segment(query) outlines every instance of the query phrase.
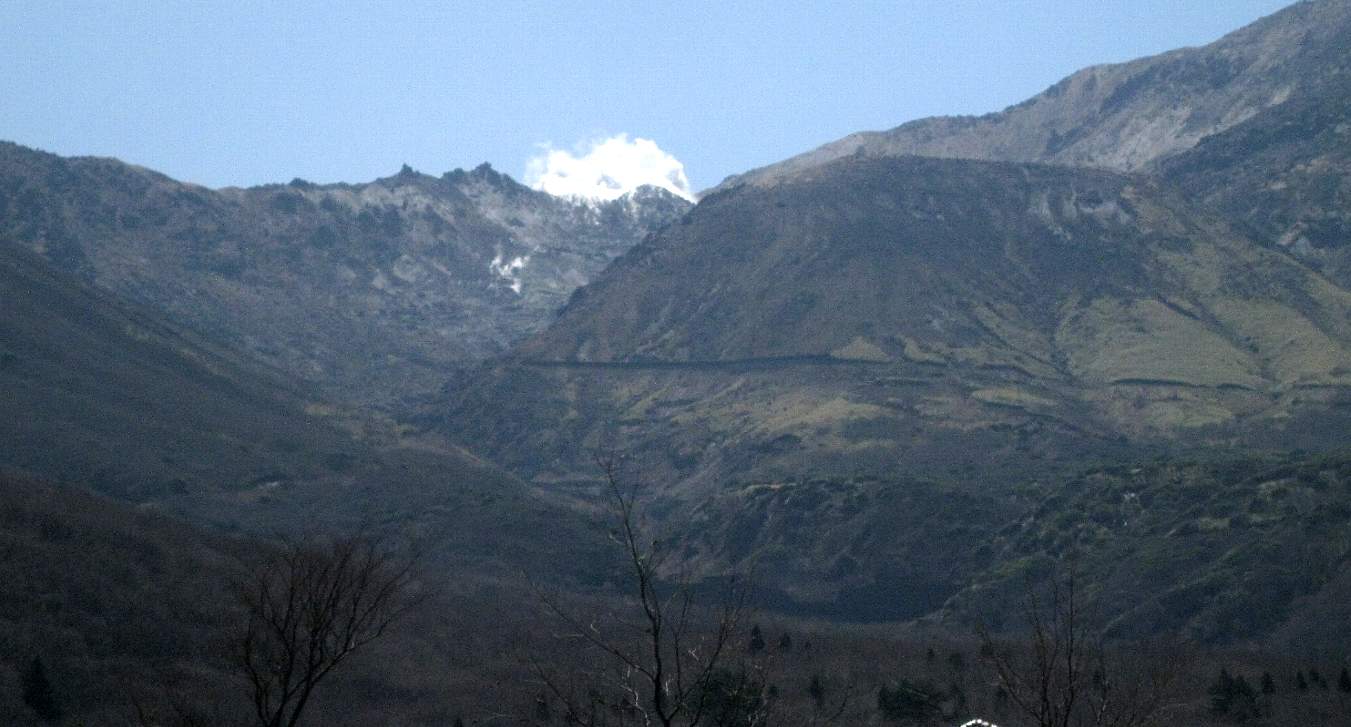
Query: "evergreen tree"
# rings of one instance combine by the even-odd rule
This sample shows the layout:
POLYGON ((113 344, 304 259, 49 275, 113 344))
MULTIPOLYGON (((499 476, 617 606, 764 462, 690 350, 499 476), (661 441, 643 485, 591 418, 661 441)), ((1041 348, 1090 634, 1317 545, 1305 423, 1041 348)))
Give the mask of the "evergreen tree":
POLYGON ((793 644, 791 636, 788 632, 784 632, 780 638, 778 644, 778 648, 782 651, 791 651, 793 644))
POLYGON ((891 687, 884 685, 878 688, 877 707, 883 718, 892 721, 916 723, 925 723, 938 717, 941 713, 942 694, 928 683, 912 682, 902 679, 891 687))
POLYGON ((1309 679, 1311 683, 1317 686, 1321 689, 1325 690, 1329 689, 1327 683, 1320 673, 1316 669, 1312 668, 1309 671, 1309 679))
POLYGON ((22 681, 22 697, 25 704, 40 718, 45 721, 54 722, 60 719, 62 715, 62 710, 58 702, 53 688, 40 657, 35 656, 23 676, 22 681))
POLYGON ((1303 671, 1298 671, 1296 677, 1296 686, 1298 691, 1305 692, 1309 689, 1309 684, 1303 671))
POLYGON ((1263 694, 1269 695, 1275 693, 1275 686, 1273 676, 1268 672, 1264 672, 1261 678, 1261 689, 1263 694))
POLYGON ((731 727, 737 725, 756 724, 765 717, 769 705, 777 696, 777 688, 773 685, 765 685, 761 679, 745 670, 721 669, 714 673, 709 681, 703 686, 697 702, 702 705, 704 719, 702 723, 715 727, 731 727))
POLYGON ((1346 693, 1351 693, 1351 675, 1346 667, 1343 667, 1340 673, 1338 684, 1339 691, 1346 693))
POLYGON ((1223 667, 1216 680, 1208 689, 1212 714, 1225 715, 1238 720, 1259 716, 1261 711, 1256 698, 1256 694, 1249 682, 1241 675, 1234 677, 1223 667))
POLYGON ((547 696, 541 693, 537 696, 535 706, 535 719, 539 722, 547 724, 552 721, 552 714, 547 696))
POLYGON ((1210 697, 1211 711, 1216 714, 1226 714, 1232 704, 1234 681, 1227 669, 1222 667, 1215 681, 1207 690, 1210 697))
POLYGON ((765 643, 760 626, 757 624, 752 627, 750 634, 750 639, 748 647, 751 653, 757 653, 762 652, 765 648, 765 643))
POLYGON ((808 693, 816 707, 818 711, 824 708, 826 692, 819 674, 813 674, 808 687, 808 693))

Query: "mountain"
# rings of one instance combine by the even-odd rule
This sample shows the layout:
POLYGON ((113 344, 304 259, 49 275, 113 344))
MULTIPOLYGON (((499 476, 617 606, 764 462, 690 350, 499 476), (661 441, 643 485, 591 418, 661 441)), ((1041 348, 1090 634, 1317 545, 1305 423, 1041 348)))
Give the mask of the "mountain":
POLYGON ((395 176, 360 185, 315 185, 303 181, 245 189, 209 190, 111 159, 58 157, 11 144, 0 144, 0 235, 25 245, 60 267, 122 297, 164 311, 172 320, 322 387, 331 398, 385 404, 441 386, 447 369, 491 355, 546 324, 566 296, 648 232, 681 215, 689 203, 662 190, 642 188, 608 204, 566 200, 528 189, 485 165, 468 172, 460 170, 435 178, 405 168, 395 176))
POLYGON ((1090 67, 1070 75, 1042 93, 1001 112, 975 117, 944 117, 916 120, 887 131, 857 133, 773 165, 728 178, 717 189, 743 184, 772 184, 851 154, 872 157, 905 155, 1034 162, 1157 174, 1186 192, 1194 202, 1214 209, 1254 240, 1300 257, 1345 287, 1351 286, 1351 224, 1347 220, 1351 162, 1347 157, 1351 80, 1351 4, 1343 0, 1305 0, 1202 47, 1180 49, 1131 62, 1090 67))
POLYGON ((683 544, 686 559, 708 572, 753 566, 782 599, 771 604, 780 609, 862 621, 926 619, 962 629, 979 620, 998 629, 1022 617, 1011 605, 1025 598, 1027 585, 1056 571, 1063 579, 1072 569, 1084 588, 1085 607, 1112 637, 1146 639, 1172 633, 1194 643, 1266 643, 1295 654, 1315 649, 1317 644, 1340 643, 1351 613, 1346 597, 1351 578, 1348 516, 1351 512, 1351 456, 1344 452, 1332 455, 1286 454, 1272 457, 1241 454, 1040 469, 1034 477, 997 476, 978 481, 938 480, 896 472, 884 477, 784 478, 729 486, 694 509, 683 544))
POLYGON ((778 163, 727 178, 718 190, 745 183, 771 184, 839 158, 856 155, 872 157, 906 155, 1031 162, 1145 172, 1161 160, 1189 150, 1208 137, 1228 131, 1269 109, 1342 90, 1351 67, 1351 4, 1343 0, 1304 0, 1203 47, 1181 49, 1124 63, 1095 66, 1074 73, 1038 95, 1001 112, 975 117, 940 117, 917 120, 886 131, 857 133, 778 163))
POLYGON ((1322 93, 1304 95, 1263 111, 1235 127, 1209 137, 1187 151, 1163 160, 1157 165, 1160 174, 1199 203, 1215 209, 1253 238, 1287 252, 1315 267, 1344 287, 1351 287, 1351 76, 1344 76, 1322 93))
POLYGON ((1079 72, 1029 102, 980 118, 929 119, 851 138, 727 181, 695 206, 651 188, 605 205, 558 199, 527 189, 486 166, 433 178, 410 170, 367 184, 207 190, 109 159, 69 159, 0 145, 0 235, 5 241, 0 293, 21 303, 0 310, 0 386, 27 416, 8 423, 4 463, 227 528, 261 531, 371 524, 436 540, 441 564, 490 574, 531 567, 595 584, 604 579, 595 530, 584 523, 601 483, 595 457, 617 456, 681 569, 711 579, 759 563, 773 604, 801 613, 859 619, 969 618, 1015 598, 1018 585, 1077 558, 1115 634, 1185 633, 1198 640, 1299 639, 1325 628, 1298 615, 1310 603, 1346 623, 1348 475, 1344 433, 1351 424, 1351 300, 1346 213, 1347 52, 1351 4, 1302 2, 1208 46, 1079 72))
POLYGON ((599 547, 584 517, 538 496, 516 478, 437 438, 413 436, 381 417, 321 403, 314 388, 167 321, 153 311, 120 300, 51 265, 21 245, 0 243, 0 387, 7 415, 0 418, 0 471, 22 472, 224 529, 268 534, 373 528, 423 540, 433 561, 471 573, 529 570, 587 579, 606 561, 591 554, 599 547))
POLYGON ((678 224, 648 239, 575 295, 553 326, 522 344, 480 384, 468 388, 446 421, 468 442, 483 442, 489 455, 538 475, 563 453, 553 438, 590 442, 603 430, 653 432, 654 447, 688 448, 682 471, 689 476, 717 459, 704 445, 722 441, 717 450, 755 451, 760 462, 786 457, 797 467, 813 467, 836 454, 856 467, 881 467, 928 452, 948 464, 1000 454, 983 444, 978 457, 951 451, 956 442, 1001 441, 1011 457, 1050 441, 1116 442, 1220 441, 1241 431, 1304 438, 1299 413, 1337 406, 1351 380, 1351 294, 1296 261, 1248 241, 1219 219, 1148 178, 1047 166, 912 158, 841 159, 804 178, 766 188, 745 186, 710 196, 678 224))
POLYGON ((1297 260, 1256 243, 1170 186, 1151 177, 1044 165, 909 157, 849 157, 770 186, 742 185, 709 196, 679 222, 645 240, 576 294, 554 324, 454 386, 425 421, 537 483, 584 498, 595 475, 591 451, 623 452, 681 543, 688 565, 712 576, 745 559, 768 562, 768 583, 798 607, 836 615, 854 608, 873 617, 913 617, 937 608, 975 578, 974 543, 967 550, 938 547, 945 511, 980 532, 1026 517, 1012 485, 1049 478, 1049 500, 1072 491, 1079 469, 1207 450, 1219 457, 1251 447, 1337 448, 1351 415, 1351 294, 1297 260), (752 495, 776 503, 799 495, 798 504, 756 516, 752 495))
POLYGON ((239 489, 288 465, 295 468, 288 478, 325 470, 324 460, 342 458, 351 438, 305 414, 314 392, 168 323, 148 311, 121 302, 52 267, 35 254, 13 243, 0 242, 0 365, 0 387, 10 415, 0 420, 0 441, 4 441, 4 465, 26 469, 54 478, 88 483, 106 493, 133 500, 146 500, 203 489, 239 489))
POLYGON ((1081 71, 1026 102, 987 117, 923 119, 886 132, 863 133, 723 182, 687 215, 620 258, 593 283, 578 290, 554 324, 455 384, 423 420, 534 482, 580 499, 591 497, 595 451, 623 454, 677 541, 682 566, 709 577, 755 562, 786 609, 869 619, 979 612, 981 602, 1008 603, 1022 578, 1079 557, 1119 634, 1183 633, 1204 641, 1316 633, 1299 609, 1317 603, 1338 623, 1347 562, 1342 529, 1316 513, 1344 511, 1343 466, 1306 453, 1343 449, 1351 412, 1351 238, 1347 236, 1351 2, 1301 2, 1207 46, 1081 71), (1148 513, 1113 522, 1121 507, 1148 492, 1148 513), (1279 552, 1302 552, 1300 568, 1283 562, 1279 552))

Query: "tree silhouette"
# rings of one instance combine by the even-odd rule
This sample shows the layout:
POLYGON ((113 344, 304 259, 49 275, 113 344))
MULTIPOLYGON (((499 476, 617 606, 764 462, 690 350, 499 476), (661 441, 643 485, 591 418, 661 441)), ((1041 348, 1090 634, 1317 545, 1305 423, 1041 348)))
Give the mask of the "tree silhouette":
POLYGON ((1064 573, 1053 573, 1049 583, 1049 593, 1041 596, 1029 581, 1023 606, 1030 634, 1022 648, 1006 648, 996 643, 985 625, 978 627, 982 653, 993 670, 998 691, 1032 723, 1040 727, 1141 727, 1160 723, 1179 668, 1176 659, 1149 658, 1137 649, 1109 650, 1100 631, 1092 626, 1072 566, 1064 573))
POLYGON ((765 642, 760 626, 757 624, 752 626, 748 648, 752 654, 762 652, 765 648, 765 642))
POLYGON ((59 721, 63 713, 41 658, 35 655, 22 678, 22 697, 25 704, 42 720, 52 722, 59 721))
POLYGON ((317 685, 358 649, 383 635, 396 619, 417 601, 410 594, 415 558, 395 556, 376 540, 361 535, 324 542, 288 543, 239 585, 238 596, 247 618, 234 642, 238 666, 246 677, 257 722, 260 727, 296 727, 317 685))
POLYGON ((601 460, 614 521, 610 536, 623 552, 629 576, 630 607, 605 618, 574 613, 554 597, 540 591, 541 602, 565 626, 559 640, 588 647, 598 656, 589 668, 564 675, 533 658, 534 672, 559 705, 555 715, 566 723, 583 727, 646 725, 665 727, 732 724, 748 727, 765 726, 771 705, 770 689, 755 665, 741 662, 733 654, 733 639, 740 630, 748 592, 741 578, 730 578, 726 592, 710 604, 701 603, 687 577, 667 580, 661 576, 672 552, 665 540, 648 534, 638 510, 636 488, 622 486, 614 462, 601 460))

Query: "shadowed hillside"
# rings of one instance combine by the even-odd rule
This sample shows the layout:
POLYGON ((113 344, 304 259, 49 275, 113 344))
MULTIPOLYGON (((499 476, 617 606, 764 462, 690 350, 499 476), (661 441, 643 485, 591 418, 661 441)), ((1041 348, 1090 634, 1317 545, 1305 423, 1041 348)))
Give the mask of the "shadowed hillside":
POLYGON ((200 339, 135 306, 123 304, 50 266, 31 252, 8 243, 0 246, 0 390, 9 415, 0 419, 0 466, 94 489, 105 495, 185 514, 226 528, 266 533, 374 526, 424 539, 438 562, 468 565, 483 571, 525 571, 589 578, 603 562, 579 555, 592 553, 597 543, 580 516, 538 498, 512 476, 435 438, 403 438, 398 428, 383 420, 312 403, 306 388, 200 339))

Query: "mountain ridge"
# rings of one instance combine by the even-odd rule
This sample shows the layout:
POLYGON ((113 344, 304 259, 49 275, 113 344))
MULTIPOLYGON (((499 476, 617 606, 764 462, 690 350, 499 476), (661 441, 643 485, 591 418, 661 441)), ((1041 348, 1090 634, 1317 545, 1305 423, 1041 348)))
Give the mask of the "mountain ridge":
POLYGON ((0 233, 37 251, 53 263, 123 297, 163 310, 177 321, 228 342, 339 397, 355 393, 384 404, 441 386, 445 370, 488 356, 545 324, 570 292, 648 232, 682 214, 689 204, 673 195, 645 189, 606 205, 582 205, 529 189, 486 165, 431 178, 405 166, 399 173, 364 184, 315 185, 298 179, 288 184, 214 190, 175 181, 156 172, 100 157, 69 159, 0 143, 0 233))
POLYGON ((1341 0, 1304 0, 1203 46, 1175 50, 1122 63, 1098 65, 1076 71, 1041 93, 998 112, 977 116, 935 117, 915 120, 886 131, 856 133, 779 162, 727 178, 715 190, 743 183, 770 184, 783 177, 806 172, 821 163, 849 155, 882 156, 901 154, 1103 167, 1126 171, 1146 170, 1155 160, 1187 150, 1205 137, 1231 128, 1264 109, 1281 103, 1350 71, 1343 49, 1351 31, 1351 6, 1341 0))
MULTIPOLYGON (((835 379, 849 363, 866 379, 895 378, 947 392, 925 398, 837 382, 803 401, 833 434, 855 417, 900 422, 907 411, 932 424, 1002 420, 1012 411, 1033 419, 1060 411, 1089 432, 1200 432, 1212 424, 1280 415, 1289 403, 1324 386, 1333 392, 1350 383, 1351 294, 1297 262, 1254 244, 1151 178, 1047 166, 908 157, 838 160, 816 176, 762 189, 747 187, 709 197, 685 219, 636 247, 574 296, 555 323, 488 368, 508 378, 483 386, 508 397, 525 395, 535 403, 505 408, 520 415, 536 406, 564 424, 609 420, 637 423, 656 413, 700 421, 698 400, 721 395, 694 382, 700 370, 736 381, 763 363, 759 406, 775 408, 771 369, 796 361, 794 370, 835 379), (662 389, 657 379, 683 380, 656 401, 636 392, 617 397, 586 377, 631 377, 662 389), (591 398, 619 405, 610 414, 591 398), (876 406, 894 398, 895 413, 876 406), (660 400, 685 402, 670 410, 660 400), (591 415, 559 414, 589 408, 591 415), (538 376, 555 383, 526 384, 538 376)), ((466 383, 463 416, 462 442, 494 443, 489 421, 509 422, 513 415, 497 413, 476 384, 466 383)), ((751 433, 763 417, 750 401, 736 406, 751 433)), ((811 438, 806 423, 757 435, 811 438)), ((542 419, 518 430, 529 437, 546 437, 542 419)), ((504 447, 514 454, 533 451, 528 438, 504 447)), ((671 430, 653 441, 680 441, 683 436, 671 430)), ((534 442, 551 453, 569 445, 534 442)), ((599 436, 575 432, 582 442, 599 436)))
POLYGON ((1154 176, 1040 164, 908 157, 846 157, 770 186, 743 185, 711 194, 679 222, 647 238, 574 295, 553 325, 457 382, 420 420, 540 486, 585 501, 597 476, 588 452, 621 452, 698 573, 711 577, 748 559, 773 562, 772 585, 791 607, 827 614, 868 602, 872 618, 910 618, 940 608, 959 586, 906 560, 924 557, 927 539, 885 531, 886 517, 898 499, 931 513, 930 495, 994 522, 1014 516, 1012 484, 1050 479, 1038 496, 1055 500, 1089 462, 1109 466, 1195 456, 1236 457, 1247 449, 1336 449, 1351 418, 1351 293, 1298 260, 1250 240, 1216 213, 1154 176), (882 597, 906 606, 889 612, 882 597))

